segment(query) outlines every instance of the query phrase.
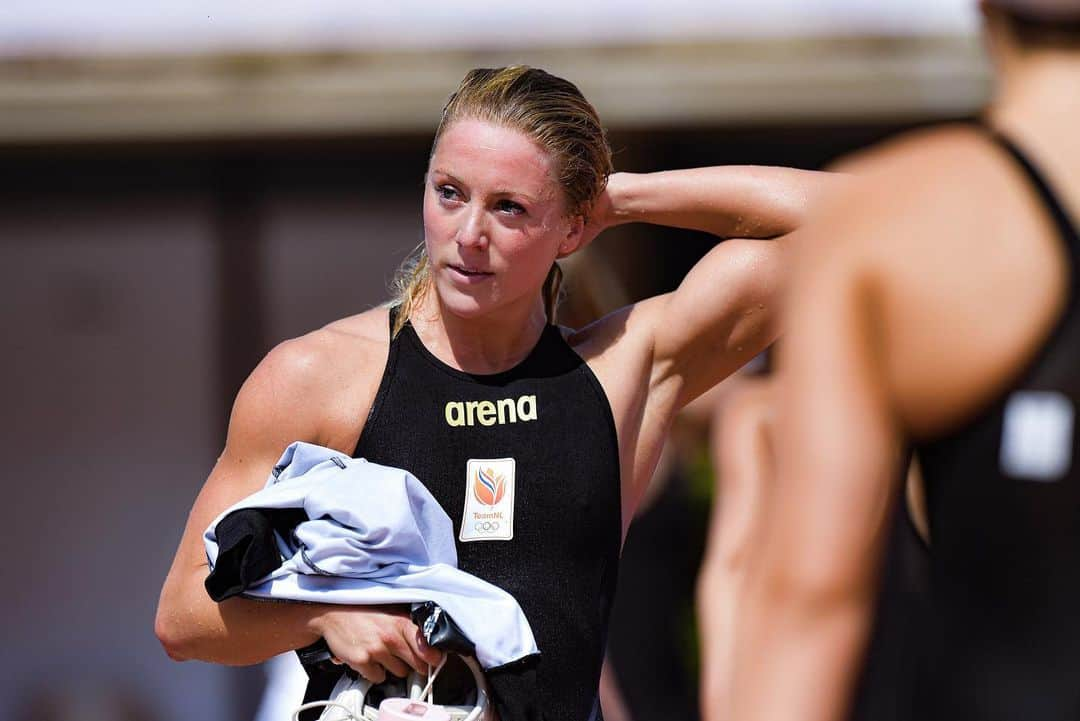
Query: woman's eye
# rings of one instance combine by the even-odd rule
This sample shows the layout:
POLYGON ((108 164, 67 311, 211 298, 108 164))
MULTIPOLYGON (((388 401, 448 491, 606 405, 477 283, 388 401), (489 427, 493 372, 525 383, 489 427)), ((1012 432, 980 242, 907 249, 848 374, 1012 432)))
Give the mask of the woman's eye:
POLYGON ((524 207, 517 203, 509 200, 499 200, 496 207, 500 211, 516 215, 524 213, 525 211, 524 207))
POLYGON ((437 186, 436 191, 439 197, 444 200, 455 200, 458 196, 457 190, 452 186, 446 185, 437 186))

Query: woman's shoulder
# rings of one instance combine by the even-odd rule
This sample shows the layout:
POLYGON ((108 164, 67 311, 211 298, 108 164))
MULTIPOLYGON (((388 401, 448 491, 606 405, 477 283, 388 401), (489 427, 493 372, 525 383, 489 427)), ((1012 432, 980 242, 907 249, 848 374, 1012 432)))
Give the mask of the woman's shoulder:
POLYGON ((377 391, 385 364, 389 342, 388 313, 386 308, 376 308, 360 314, 341 319, 301 336, 281 342, 270 351, 249 378, 241 395, 255 401, 261 417, 288 416, 290 423, 303 420, 299 416, 313 415, 309 419, 322 443, 329 446, 347 445, 349 438, 358 435, 357 418, 364 419, 377 391))
POLYGON ((309 334, 315 341, 337 350, 358 353, 385 350, 389 343, 389 306, 382 305, 363 312, 336 320, 309 334))
POLYGON ((389 341, 388 310, 383 306, 334 321, 316 330, 279 343, 268 355, 274 374, 285 380, 314 383, 324 380, 340 381, 340 372, 352 370, 362 370, 385 356, 389 341))

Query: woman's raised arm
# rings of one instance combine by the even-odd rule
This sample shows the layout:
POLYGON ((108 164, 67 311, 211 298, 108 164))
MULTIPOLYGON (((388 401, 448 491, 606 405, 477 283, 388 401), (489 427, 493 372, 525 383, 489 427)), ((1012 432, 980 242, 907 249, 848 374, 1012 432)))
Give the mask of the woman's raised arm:
POLYGON ((699 230, 732 239, 719 244, 695 265, 675 291, 637 304, 627 321, 627 330, 646 342, 652 353, 651 399, 673 413, 739 368, 775 339, 780 304, 789 262, 788 237, 802 225, 811 213, 849 184, 844 175, 784 168, 748 166, 724 166, 641 174, 613 174, 586 230, 587 239, 604 228, 630 222, 642 222, 699 230))
POLYGON ((834 187, 844 183, 844 176, 832 173, 766 166, 717 166, 648 173, 615 173, 609 179, 607 187, 597 202, 589 224, 593 235, 606 228, 628 223, 639 222, 704 231, 723 238, 775 238, 789 233, 802 225, 810 208, 815 207, 823 195, 832 195, 834 187))

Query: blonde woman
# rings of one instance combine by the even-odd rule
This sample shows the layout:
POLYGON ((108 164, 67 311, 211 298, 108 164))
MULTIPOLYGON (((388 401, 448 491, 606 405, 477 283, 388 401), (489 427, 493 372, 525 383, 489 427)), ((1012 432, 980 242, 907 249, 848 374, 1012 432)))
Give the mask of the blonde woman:
MULTIPOLYGON (((640 175, 612 174, 611 153, 597 114, 573 84, 535 68, 471 70, 444 109, 424 180, 424 249, 404 267, 393 303, 337 322, 276 347, 253 372, 236 399, 224 451, 196 501, 160 601, 156 632, 172 658, 247 664, 324 639, 337 658, 374 682, 436 660, 402 609, 256 603, 242 598, 214 604, 201 587, 208 572, 200 535, 218 512, 259 488, 285 445, 300 439, 409 470, 424 482, 454 521, 461 568, 509 590, 527 614, 542 653, 535 671, 543 713, 548 718, 582 721, 598 716, 597 688, 621 542, 676 411, 746 362, 772 341, 787 252, 782 237, 797 228, 830 176, 780 168, 719 167, 640 175), (579 331, 551 324, 559 277, 556 259, 575 253, 605 228, 632 221, 703 230, 728 239, 700 261, 676 291, 624 308, 579 331)), ((496 704, 504 719, 530 715, 511 687, 495 688, 496 704)))

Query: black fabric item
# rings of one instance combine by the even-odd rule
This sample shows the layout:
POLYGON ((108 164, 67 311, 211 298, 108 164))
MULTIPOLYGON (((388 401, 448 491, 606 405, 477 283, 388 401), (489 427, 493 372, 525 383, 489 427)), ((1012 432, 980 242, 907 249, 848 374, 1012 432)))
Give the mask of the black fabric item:
POLYGON ((218 523, 216 529, 219 551, 215 566, 205 580, 204 585, 210 597, 217 602, 239 595, 280 566, 282 561, 274 536, 275 531, 289 532, 308 517, 300 509, 242 509, 229 514, 218 523))
MULTIPOLYGON (((212 599, 217 602, 241 595, 258 581, 279 567, 282 561, 274 536, 275 532, 287 535, 298 525, 308 519, 302 509, 242 509, 229 514, 220 521, 215 529, 219 547, 217 562, 205 581, 205 588, 212 599)), ((326 699, 343 672, 341 667, 330 663, 330 651, 322 639, 296 652, 309 678, 303 702, 326 699)), ((316 708, 301 713, 299 721, 314 721, 322 711, 316 708)))
POLYGON ((541 654, 540 661, 488 674, 501 721, 544 718, 554 721, 586 721, 597 696, 607 622, 616 581, 621 528, 618 448, 613 416, 599 382, 554 326, 548 326, 530 355, 512 370, 492 375, 470 375, 443 364, 424 347, 408 323, 391 345, 381 384, 354 455, 410 471, 422 481, 452 519, 456 539, 460 537, 466 498, 473 479, 465 478, 469 459, 515 459, 513 539, 458 542, 459 568, 505 589, 517 599, 532 627, 541 654), (503 420, 466 416, 463 425, 449 425, 446 404, 517 399, 535 395, 536 420, 505 416, 503 420))
MULTIPOLYGON (((302 666, 306 668, 318 667, 321 665, 333 665, 332 660, 333 656, 325 639, 321 638, 319 640, 305 647, 295 650, 302 666)), ((340 672, 340 667, 335 666, 336 670, 340 672)))
MULTIPOLYGON (((552 721, 563 717, 556 715, 558 709, 544 708, 538 669, 543 658, 543 653, 539 656, 531 656, 513 663, 487 670, 486 676, 491 694, 491 700, 499 714, 500 721, 506 721, 509 717, 517 721, 552 721)), ((587 721, 587 717, 580 717, 581 721, 587 721)), ((596 690, 593 697, 599 694, 596 690)))
MULTIPOLYGON (((329 698, 334 686, 344 673, 351 674, 352 670, 332 662, 332 654, 325 640, 321 638, 308 646, 295 651, 308 678, 303 703, 329 698)), ((299 721, 315 721, 322 712, 319 707, 300 712, 299 721)))
POLYGON ((475 646, 449 615, 433 602, 430 601, 416 605, 411 612, 411 620, 423 631, 424 637, 428 644, 435 648, 462 656, 475 656, 475 646))
MULTIPOLYGON (((309 678, 301 705, 316 701, 321 701, 329 699, 335 685, 342 676, 350 671, 350 668, 343 671, 341 665, 330 671, 320 667, 303 667, 309 678)), ((323 708, 313 708, 300 712, 299 721, 316 721, 323 711, 323 708)))
POLYGON ((1002 463, 1004 428, 1019 421, 1007 412, 1010 402, 1042 398, 1075 411, 1080 404, 1080 304, 1076 290, 1080 256, 1080 236, 1047 183, 1024 154, 1003 137, 992 137, 1018 164, 1055 225, 1067 254, 1069 281, 1064 309, 1039 351, 982 409, 945 435, 917 446, 926 483, 931 531, 934 616, 917 698, 925 705, 919 718, 976 721, 1053 721, 1080 718, 1080 446, 1074 426, 1070 440, 1072 463, 1063 474, 1040 478, 1009 473, 1002 463))

